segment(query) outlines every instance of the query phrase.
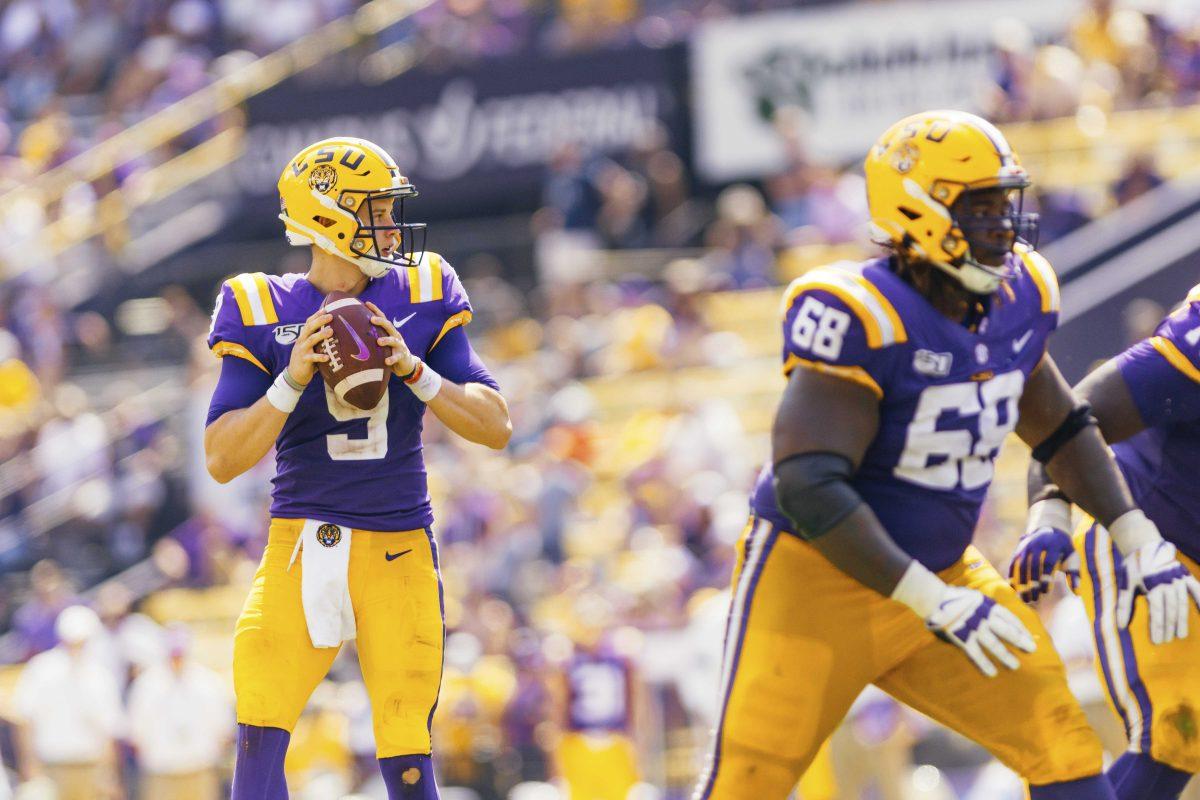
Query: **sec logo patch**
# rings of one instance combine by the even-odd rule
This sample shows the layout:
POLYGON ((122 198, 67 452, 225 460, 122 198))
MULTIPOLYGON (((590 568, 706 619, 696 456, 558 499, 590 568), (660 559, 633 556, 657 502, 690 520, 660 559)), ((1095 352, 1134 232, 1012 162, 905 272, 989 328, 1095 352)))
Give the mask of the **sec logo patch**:
POLYGON ((341 529, 336 525, 327 523, 321 525, 318 529, 316 535, 317 541, 322 545, 330 548, 335 547, 340 543, 342 536, 341 529))

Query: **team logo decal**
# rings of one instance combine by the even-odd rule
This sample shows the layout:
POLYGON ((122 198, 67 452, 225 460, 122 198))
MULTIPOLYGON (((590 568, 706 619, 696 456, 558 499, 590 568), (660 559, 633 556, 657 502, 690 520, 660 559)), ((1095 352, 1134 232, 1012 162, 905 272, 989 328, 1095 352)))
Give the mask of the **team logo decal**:
POLYGON ((322 193, 327 193, 336 186, 338 178, 337 171, 330 165, 324 163, 313 168, 310 174, 309 181, 310 188, 322 193))
POLYGON ((919 156, 919 150, 912 143, 905 142, 898 146, 892 158, 892 165, 899 173, 904 174, 912 170, 919 156))
POLYGON ((331 548, 335 547, 340 543, 342 536, 341 530, 337 525, 326 523, 319 526, 316 535, 317 540, 321 545, 331 548))
POLYGON ((924 349, 919 349, 914 353, 913 366, 914 370, 921 374, 933 377, 945 377, 950 373, 952 361, 952 353, 940 353, 924 349))
POLYGON ((296 323, 292 324, 279 325, 273 329, 274 337, 277 342, 282 345, 286 345, 294 343, 298 337, 299 332, 302 327, 303 323, 296 323))

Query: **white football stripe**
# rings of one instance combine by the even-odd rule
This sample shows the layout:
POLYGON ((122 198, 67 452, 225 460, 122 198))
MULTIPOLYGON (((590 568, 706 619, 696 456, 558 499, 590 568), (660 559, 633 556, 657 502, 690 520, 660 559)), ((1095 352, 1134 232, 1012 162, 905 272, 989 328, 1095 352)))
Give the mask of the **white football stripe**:
POLYGON ((252 321, 254 325, 260 325, 267 324, 267 317, 260 298, 258 287, 252 275, 248 274, 241 274, 236 277, 245 294, 251 310, 252 321))
POLYGON ((342 308, 355 305, 362 305, 361 301, 353 297, 349 297, 340 299, 324 307, 325 312, 330 312, 342 308))

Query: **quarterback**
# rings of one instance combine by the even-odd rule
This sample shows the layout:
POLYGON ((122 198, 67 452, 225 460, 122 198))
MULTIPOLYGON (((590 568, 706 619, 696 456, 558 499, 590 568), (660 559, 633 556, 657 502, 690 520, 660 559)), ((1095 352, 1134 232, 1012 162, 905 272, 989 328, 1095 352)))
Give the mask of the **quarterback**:
MULTIPOLYGON (((709 763, 697 786, 696 800, 784 799, 861 690, 870 683, 986 747, 1028 782, 1033 800, 1113 798, 1102 768, 1102 748, 1067 686, 1065 671, 1037 617, 970 542, 1004 437, 1015 430, 1068 495, 1103 522, 1120 551, 1137 564, 1159 549, 1163 537, 1135 505, 1085 406, 1077 401, 1045 350, 1060 307, 1056 277, 1045 259, 1028 246, 1037 219, 1019 206, 1030 179, 1001 133, 987 121, 958 111, 933 111, 905 118, 885 132, 865 158, 868 203, 877 240, 891 250, 884 258, 814 269, 791 284, 783 301, 783 369, 789 379, 772 430, 773 461, 764 468, 751 500, 751 521, 739 543, 721 686, 721 710, 709 763)), ((1149 572, 1127 574, 1132 592, 1176 581, 1178 561, 1164 558, 1149 572)), ((1177 626, 1176 609, 1149 606, 1156 624, 1177 626)))
POLYGON ((223 483, 249 469, 275 446, 276 462, 267 546, 236 628, 233 657, 238 729, 233 800, 274 800, 287 797, 283 766, 290 733, 315 686, 324 678, 343 640, 356 639, 362 673, 371 700, 377 755, 390 799, 431 800, 438 796, 431 761, 430 726, 441 684, 444 636, 441 583, 420 437, 426 406, 458 436, 495 448, 504 448, 512 432, 506 404, 493 378, 473 350, 462 327, 471 320, 471 305, 454 271, 442 257, 414 246, 425 227, 403 221, 403 202, 417 193, 388 154, 369 141, 347 137, 322 140, 302 150, 284 169, 278 183, 283 221, 290 244, 313 246, 307 274, 241 274, 225 282, 216 303, 208 344, 223 363, 206 422, 205 449, 209 473, 223 483), (371 323, 384 333, 375 343, 388 351, 382 401, 368 411, 344 403, 316 373, 333 350, 320 344, 335 335, 322 301, 333 290, 357 298, 371 311, 371 323))
POLYGON ((1200 637, 1183 638, 1200 624, 1200 569, 1200 497, 1195 488, 1200 455, 1200 285, 1190 292, 1183 305, 1162 321, 1153 336, 1127 349, 1086 377, 1074 391, 1090 405, 1134 497, 1166 539, 1143 558, 1125 556, 1106 527, 1087 517, 1072 541, 1069 495, 1052 483, 1039 463, 1030 469, 1031 510, 1028 531, 1019 544, 1010 567, 1010 581, 1027 601, 1036 601, 1057 569, 1065 572, 1085 603, 1098 655, 1097 666, 1111 705, 1122 719, 1129 741, 1128 750, 1107 772, 1119 800, 1155 800, 1178 797, 1192 775, 1200 771, 1200 637), (1175 628, 1153 614, 1133 615, 1128 593, 1120 591, 1123 581, 1149 573, 1150 602, 1176 609, 1175 628))

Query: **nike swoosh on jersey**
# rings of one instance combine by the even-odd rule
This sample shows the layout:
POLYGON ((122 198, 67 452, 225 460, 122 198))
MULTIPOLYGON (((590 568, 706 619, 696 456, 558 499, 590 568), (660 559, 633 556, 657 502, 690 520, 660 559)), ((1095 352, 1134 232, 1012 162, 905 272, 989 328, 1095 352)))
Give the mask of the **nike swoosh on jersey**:
POLYGON ((397 330, 400 328, 415 316, 416 312, 412 312, 406 317, 400 320, 393 318, 392 322, 394 326, 397 330))
POLYGON ((411 548, 397 553, 385 552, 385 559, 389 562, 394 560, 408 553, 412 552, 411 548))
POLYGON ((1012 345, 1014 354, 1020 352, 1028 342, 1033 334, 1031 329, 1019 338, 1014 340, 1012 345))
POLYGON ((358 348, 358 352, 350 354, 353 359, 360 361, 366 361, 370 358, 370 353, 366 345, 349 324, 342 317, 338 317, 348 332, 358 348))

